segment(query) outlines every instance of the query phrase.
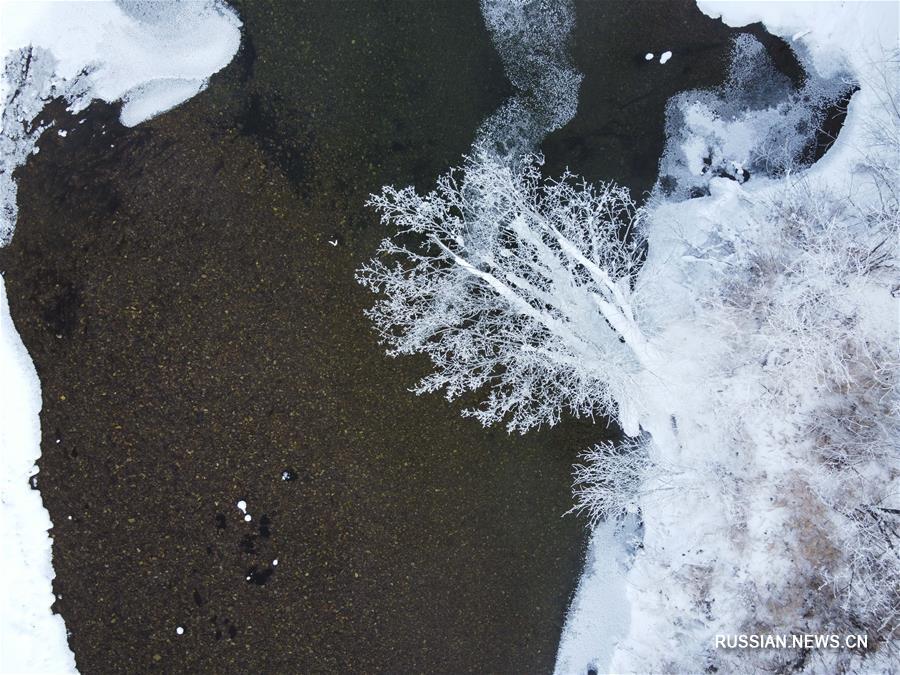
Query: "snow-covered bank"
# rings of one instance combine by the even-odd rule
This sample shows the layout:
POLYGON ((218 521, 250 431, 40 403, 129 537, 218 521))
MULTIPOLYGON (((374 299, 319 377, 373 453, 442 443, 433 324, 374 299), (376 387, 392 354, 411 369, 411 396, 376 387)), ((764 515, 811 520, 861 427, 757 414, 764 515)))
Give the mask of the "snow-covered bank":
POLYGON ((744 125, 748 117, 711 115, 709 105, 673 150, 708 196, 682 201, 661 198, 648 209, 645 231, 649 253, 636 285, 644 327, 663 357, 637 380, 634 394, 649 467, 641 472, 644 543, 625 579, 629 611, 628 630, 613 652, 583 625, 581 606, 610 607, 608 589, 590 581, 608 567, 608 559, 593 554, 563 636, 559 672, 736 672, 792 670, 806 672, 888 672, 899 662, 897 612, 900 560, 897 556, 900 479, 900 322, 898 177, 898 4, 871 2, 700 2, 701 9, 735 27, 758 21, 792 44, 812 75, 827 79, 848 72, 857 84, 842 131, 825 157, 808 169, 797 166, 787 176, 755 174, 746 182, 741 168, 760 156, 766 114, 744 125), (868 650, 762 650, 716 649, 715 635, 863 634, 868 638, 868 650), (713 163, 736 171, 706 171, 713 163))
POLYGON ((713 18, 719 18, 731 27, 738 27, 761 21, 770 33, 781 37, 796 49, 808 55, 808 65, 822 77, 829 78, 844 71, 849 72, 861 88, 853 96, 845 123, 835 145, 811 170, 812 175, 827 176, 843 182, 867 144, 866 135, 869 127, 885 116, 884 96, 897 96, 898 80, 883 67, 886 62, 897 62, 900 45, 898 38, 900 12, 897 3, 877 0, 825 0, 774 2, 747 0, 732 2, 725 0, 698 0, 699 9, 713 18))
MULTIPOLYGON (((121 123, 131 127, 179 104, 205 88, 209 77, 230 62, 240 44, 240 20, 221 0, 149 2, 144 0, 69 2, 0 0, 0 52, 6 64, 0 83, 0 245, 10 242, 17 217, 15 171, 35 151, 38 139, 48 126, 34 122, 45 105, 54 98, 63 97, 75 114, 88 106, 93 99, 122 102, 121 123)), ((49 610, 53 602, 50 521, 37 492, 28 483, 40 454, 40 385, 33 366, 10 318, 4 282, 0 279, 0 534, 6 544, 0 569, 0 673, 62 673, 76 670, 62 618, 49 610)))
POLYGON ((94 99, 122 103, 121 120, 127 127, 136 125, 187 100, 205 88, 209 77, 230 62, 240 44, 240 20, 221 0, 201 0, 153 2, 142 0, 52 2, 48 0, 0 0, 0 54, 4 59, 4 73, 0 80, 0 101, 3 107, 0 147, 0 244, 11 238, 16 216, 14 170, 28 158, 45 127, 31 125, 47 101, 60 96, 68 102, 70 112, 80 112, 94 99))
POLYGON ((601 672, 611 660, 617 644, 626 636, 630 625, 626 592, 626 572, 633 554, 630 547, 635 543, 629 539, 636 536, 633 516, 621 528, 612 522, 601 522, 592 531, 583 573, 570 606, 556 659, 555 673, 586 673, 590 670, 601 672))
POLYGON ((40 454, 40 423, 41 393, 37 374, 12 322, 6 298, 5 281, 0 277, 0 414, 0 537, 5 544, 0 566, 0 673, 43 673, 74 672, 74 658, 68 647, 65 628, 62 617, 49 611, 54 599, 52 587, 51 540, 48 531, 52 524, 38 492, 30 488, 29 479, 36 471, 35 464, 40 454))

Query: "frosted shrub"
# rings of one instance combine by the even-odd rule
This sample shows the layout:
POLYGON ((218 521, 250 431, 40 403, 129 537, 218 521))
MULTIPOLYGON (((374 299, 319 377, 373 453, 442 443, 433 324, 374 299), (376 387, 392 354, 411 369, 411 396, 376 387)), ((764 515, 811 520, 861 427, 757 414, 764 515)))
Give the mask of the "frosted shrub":
POLYGON ((637 270, 637 244, 630 235, 640 214, 625 189, 612 184, 591 186, 568 174, 557 180, 541 180, 538 158, 528 158, 520 168, 511 168, 483 151, 466 160, 464 166, 441 177, 435 190, 421 197, 410 187, 400 190, 388 186, 369 201, 381 214, 382 222, 395 228, 398 234, 382 242, 378 257, 358 271, 359 281, 381 295, 368 314, 393 355, 423 353, 431 358, 435 371, 418 383, 417 393, 444 390, 448 400, 487 386, 487 399, 479 409, 467 411, 486 425, 507 418, 509 430, 523 431, 542 424, 556 424, 564 408, 576 415, 613 415, 648 347, 638 323, 631 281, 637 270))
POLYGON ((574 465, 573 493, 575 502, 572 512, 588 514, 592 528, 603 520, 620 518, 630 513, 636 513, 639 509, 639 497, 653 465, 643 441, 638 439, 630 439, 617 444, 606 442, 597 445, 581 454, 584 464, 574 465))
POLYGON ((879 205, 876 209, 876 216, 888 216, 896 222, 900 220, 900 85, 900 49, 895 49, 887 55, 861 84, 878 100, 878 104, 884 114, 871 117, 865 121, 865 134, 867 147, 860 168, 869 174, 879 189, 880 195, 879 205))
POLYGON ((805 182, 795 181, 765 215, 756 232, 745 231, 737 244, 729 277, 723 288, 723 301, 748 313, 757 327, 758 355, 773 375, 777 374, 787 381, 808 375, 816 377, 822 386, 833 388, 851 382, 850 364, 865 362, 875 369, 886 359, 893 361, 897 357, 880 352, 880 343, 873 342, 869 333, 874 328, 860 303, 875 283, 890 284, 897 270, 896 241, 900 233, 897 221, 891 218, 872 218, 872 214, 862 214, 850 202, 810 188, 805 182))
MULTIPOLYGON (((831 263, 823 266, 835 284, 850 294, 839 331, 831 331, 839 346, 832 347, 830 362, 838 364, 822 369, 826 394, 808 417, 807 430, 814 442, 812 488, 830 511, 834 522, 831 538, 842 553, 841 563, 824 571, 824 584, 834 601, 830 612, 836 625, 866 632, 881 654, 900 659, 896 641, 900 638, 900 353, 900 333, 896 302, 885 304, 883 311, 871 300, 879 290, 883 298, 891 289, 895 298, 900 271, 900 220, 897 209, 899 184, 889 178, 900 166, 896 156, 884 155, 877 172, 873 173, 880 197, 866 207, 845 207, 849 212, 842 220, 846 228, 825 227, 831 236, 824 242, 814 241, 813 250, 831 263)), ((897 129, 895 111, 893 129, 897 129)))
POLYGON ((0 204, 0 247, 8 244, 11 239, 18 212, 16 200, 17 186, 12 176, 16 167, 22 165, 34 149, 36 142, 46 127, 38 122, 39 113, 51 98, 65 94, 66 90, 51 80, 57 62, 50 52, 42 48, 27 47, 8 54, 5 60, 3 77, 8 84, 10 91, 6 101, 0 101, 0 204))
MULTIPOLYGON (((887 651, 900 636, 900 487, 900 457, 897 450, 897 440, 900 436, 900 390, 895 383, 891 390, 881 386, 855 393, 842 402, 823 407, 812 419, 811 429, 815 435, 817 451, 813 488, 821 502, 831 511, 833 525, 829 537, 843 554, 840 563, 823 569, 823 597, 831 599, 831 616, 834 623, 849 629, 863 629, 874 643, 883 643, 887 651)), ((900 656, 894 646, 894 658, 900 656)))
POLYGON ((896 304, 890 296, 900 274, 900 228, 891 189, 883 184, 879 199, 859 207, 849 198, 794 180, 733 238, 726 281, 721 288, 721 306, 713 312, 744 328, 733 353, 745 368, 759 367, 759 380, 765 388, 761 407, 774 417, 781 465, 796 467, 789 482, 779 485, 783 501, 774 503, 791 515, 784 534, 791 555, 787 573, 781 576, 782 595, 803 599, 803 604, 785 603, 775 594, 761 602, 754 616, 766 630, 865 633, 883 658, 900 628, 900 372, 896 304))

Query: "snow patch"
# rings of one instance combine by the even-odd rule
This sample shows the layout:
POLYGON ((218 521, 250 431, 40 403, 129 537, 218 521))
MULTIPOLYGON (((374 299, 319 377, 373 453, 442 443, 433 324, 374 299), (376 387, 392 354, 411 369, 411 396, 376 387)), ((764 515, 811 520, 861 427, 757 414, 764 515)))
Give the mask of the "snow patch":
POLYGON ((573 118, 577 110, 579 89, 583 77, 573 64, 567 47, 576 21, 572 0, 481 0, 481 10, 487 28, 504 65, 505 72, 516 92, 500 109, 489 117, 478 131, 476 145, 494 150, 502 157, 513 161, 533 151, 548 133, 560 128, 573 118))
POLYGON ((246 522, 252 522, 252 515, 247 512, 247 502, 243 499, 238 501, 236 505, 238 509, 242 512, 243 516, 243 520, 246 522))
POLYGON ((29 479, 37 473, 35 465, 40 455, 40 439, 39 412, 42 406, 40 385, 36 372, 10 317, 4 279, 0 277, 0 421, 0 539, 5 543, 0 561, 0 673, 75 673, 74 657, 68 646, 65 626, 61 616, 52 612, 53 596, 52 540, 47 531, 53 526, 37 491, 30 488, 29 479))
POLYGON ((636 532, 634 517, 628 517, 623 524, 611 521, 598 524, 592 531, 583 573, 566 618, 554 669, 556 675, 583 675, 589 671, 607 672, 617 643, 627 635, 630 621, 626 594, 626 571, 631 561, 631 548, 636 532))
POLYGON ((33 123, 47 101, 62 96, 73 114, 84 110, 93 99, 122 103, 120 122, 131 127, 186 101, 207 86, 208 78, 231 61, 240 44, 240 20, 222 0, 207 0, 188 2, 151 2, 144 0, 81 2, 53 2, 46 0, 0 0, 0 54, 5 60, 5 71, 0 80, 0 103, 3 117, 0 147, 0 245, 11 238, 17 212, 12 172, 25 161, 46 126, 33 123))

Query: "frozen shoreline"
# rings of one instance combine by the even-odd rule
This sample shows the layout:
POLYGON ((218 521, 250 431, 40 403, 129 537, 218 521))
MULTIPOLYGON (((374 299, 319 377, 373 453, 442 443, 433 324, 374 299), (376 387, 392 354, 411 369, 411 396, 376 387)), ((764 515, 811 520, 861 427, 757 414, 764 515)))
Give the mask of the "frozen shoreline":
MULTIPOLYGON (((701 636, 704 629, 671 628, 692 618, 687 609, 689 599, 681 589, 664 590, 666 582, 676 579, 663 563, 681 549, 690 556, 695 547, 707 553, 692 563, 672 562, 672 566, 714 564, 726 569, 730 553, 715 533, 720 528, 713 513, 700 516, 703 510, 702 494, 700 503, 691 495, 683 505, 646 504, 647 549, 653 549, 659 560, 638 564, 631 575, 620 575, 614 563, 619 554, 604 525, 594 531, 584 573, 562 634, 556 670, 560 673, 609 672, 630 672, 652 663, 683 664, 681 654, 662 655, 660 646, 679 633, 679 644, 684 653, 712 648, 701 636), (616 624, 624 610, 628 615, 628 631, 615 649, 610 649, 607 627, 616 624), (618 596, 624 588, 628 596, 624 608, 609 599, 618 596), (701 640, 694 646, 690 639, 701 640)), ((841 193, 849 190, 849 180, 865 146, 866 125, 881 118, 878 63, 897 41, 897 6, 888 2, 831 3, 717 2, 699 0, 700 10, 735 27, 761 21, 769 31, 806 51, 819 75, 829 77, 849 68, 862 87, 852 98, 846 120, 836 143, 823 158, 802 175, 816 186, 841 193)), ((714 178, 711 196, 662 206, 652 233, 658 236, 655 247, 651 237, 648 264, 665 271, 669 257, 681 258, 678 241, 667 241, 666 229, 684 228, 684 237, 694 236, 691 227, 718 222, 722 213, 734 213, 733 222, 740 223, 757 215, 756 207, 785 189, 784 181, 762 178, 743 185, 714 178)), ((765 499, 753 505, 753 526, 760 530, 780 527, 778 512, 765 499)), ((777 455, 768 457, 768 446, 760 440, 758 461, 775 470, 777 455)), ((766 564, 779 564, 778 554, 747 564, 760 575, 766 564)), ((860 181, 852 183, 862 199, 868 199, 868 188, 860 181)), ((720 583, 707 572, 713 590, 720 583)), ((735 573, 742 569, 740 560, 733 560, 735 573)), ((727 616, 727 607, 717 606, 727 616)))
MULTIPOLYGON (((37 150, 36 143, 47 127, 29 127, 46 103, 57 97, 66 98, 71 112, 80 112, 94 99, 123 102, 121 122, 132 127, 183 102, 204 89, 210 76, 229 63, 240 45, 240 22, 234 12, 218 0, 180 5, 142 2, 114 2, 62 3, 1 0, 0 53, 5 60, 5 74, 0 79, 2 126, 0 168, 0 246, 12 238, 18 209, 13 171, 37 150)), ((29 479, 40 456, 40 426, 41 390, 36 371, 10 317, 5 282, 0 281, 0 485, 0 531, 9 548, 2 558, 0 596, 0 672, 68 673, 77 670, 62 617, 52 612, 53 596, 52 538, 47 534, 52 525, 38 491, 30 489, 29 479)))
POLYGON ((634 534, 633 523, 626 523, 620 530, 614 523, 602 522, 594 528, 589 541, 584 570, 567 615, 554 672, 561 675, 568 673, 584 673, 591 669, 601 672, 611 660, 616 646, 627 634, 630 623, 626 590, 626 576, 631 554, 628 549, 628 537, 634 534))
POLYGON ((0 672, 31 672, 52 673, 76 671, 74 657, 67 643, 66 629, 61 615, 49 611, 54 599, 53 589, 52 540, 48 533, 52 523, 38 491, 30 489, 29 478, 36 474, 35 465, 40 455, 40 427, 41 391, 37 373, 10 317, 5 283, 0 276, 0 380, 0 448, 0 536, 7 545, 0 562, 0 597, 2 604, 0 615, 0 638, 4 646, 0 653, 0 672))

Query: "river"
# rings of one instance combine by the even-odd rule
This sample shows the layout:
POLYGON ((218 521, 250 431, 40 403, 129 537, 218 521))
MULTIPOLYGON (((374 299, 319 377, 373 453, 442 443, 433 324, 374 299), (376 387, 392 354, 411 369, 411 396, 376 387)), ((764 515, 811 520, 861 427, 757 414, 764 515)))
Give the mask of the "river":
MULTIPOLYGON (((45 134, 38 154, 18 173, 20 214, 14 242, 0 253, 12 314, 43 383, 42 456, 37 483, 53 521, 56 608, 65 619, 82 672, 548 672, 552 667, 564 617, 584 556, 585 520, 569 516, 571 465, 581 449, 615 434, 601 422, 567 420, 554 429, 511 437, 502 428, 483 429, 437 395, 416 397, 407 390, 429 368, 421 359, 388 360, 362 313, 373 299, 353 279, 354 270, 371 255, 384 232, 362 202, 386 183, 426 188, 468 149, 479 125, 511 92, 474 1, 235 2, 245 25, 241 52, 201 96, 135 129, 120 127, 114 107, 97 104, 75 119, 56 106, 47 112, 68 135, 45 134)), ((662 2, 578 2, 573 55, 585 75, 578 116, 544 143, 549 173, 568 165, 592 179, 616 177, 640 194, 652 187, 662 146, 664 102, 676 91, 721 82, 732 31, 701 15, 689 0, 662 2), (666 50, 675 54, 665 66, 644 56, 666 50)))

